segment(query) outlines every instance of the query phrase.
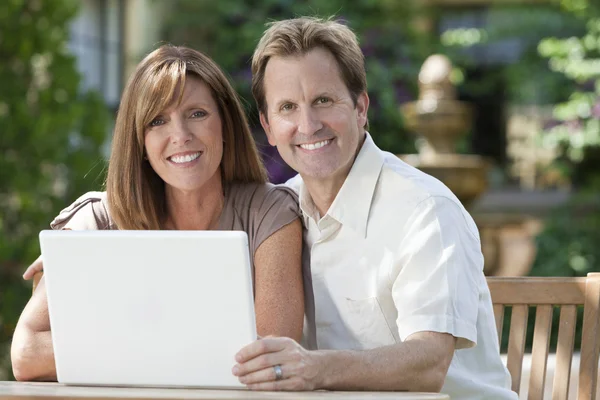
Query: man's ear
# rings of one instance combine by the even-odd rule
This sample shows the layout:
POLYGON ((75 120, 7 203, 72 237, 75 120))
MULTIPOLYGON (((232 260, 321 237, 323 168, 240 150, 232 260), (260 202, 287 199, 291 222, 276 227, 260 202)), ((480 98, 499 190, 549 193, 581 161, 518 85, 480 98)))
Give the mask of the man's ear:
POLYGON ((276 143, 272 134, 268 120, 264 113, 260 112, 259 113, 259 117, 261 125, 263 128, 266 134, 268 141, 271 146, 276 146, 276 143))
POLYGON ((363 91, 357 98, 356 106, 357 112, 357 122, 360 128, 364 128, 367 123, 367 117, 370 101, 367 93, 363 91))

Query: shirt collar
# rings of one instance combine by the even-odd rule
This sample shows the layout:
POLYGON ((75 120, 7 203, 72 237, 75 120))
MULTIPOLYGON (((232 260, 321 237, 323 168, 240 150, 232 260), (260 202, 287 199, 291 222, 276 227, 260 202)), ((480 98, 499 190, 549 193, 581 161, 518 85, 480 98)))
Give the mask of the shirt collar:
MULTIPOLYGON (((329 209, 327 214, 342 224, 350 227, 365 238, 368 218, 375 190, 384 161, 384 156, 367 132, 364 142, 345 181, 329 209)), ((300 206, 305 216, 305 224, 307 216, 311 217, 317 222, 319 218, 319 214, 305 185, 302 183, 299 188, 299 194, 300 206)))

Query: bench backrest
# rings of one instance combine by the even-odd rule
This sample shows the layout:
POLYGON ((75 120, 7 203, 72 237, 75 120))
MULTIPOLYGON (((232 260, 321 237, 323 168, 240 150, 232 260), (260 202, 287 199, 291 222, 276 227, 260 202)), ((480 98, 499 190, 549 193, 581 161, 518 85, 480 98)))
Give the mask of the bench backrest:
POLYGON ((512 378, 512 389, 519 394, 523 364, 529 307, 536 307, 531 370, 528 391, 528 399, 543 399, 552 322, 553 308, 560 307, 560 317, 556 355, 556 365, 552 393, 552 400, 568 398, 578 305, 584 306, 578 391, 578 400, 596 400, 600 346, 600 273, 591 273, 586 277, 556 277, 487 277, 491 293, 499 339, 501 341, 505 306, 512 307, 508 345, 507 366, 512 378))

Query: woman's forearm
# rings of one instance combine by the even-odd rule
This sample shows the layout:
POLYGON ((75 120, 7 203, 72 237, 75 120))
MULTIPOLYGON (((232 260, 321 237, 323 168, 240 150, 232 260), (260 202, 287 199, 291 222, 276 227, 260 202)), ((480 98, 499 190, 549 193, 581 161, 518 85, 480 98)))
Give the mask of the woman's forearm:
POLYGON ((13 337, 11 349, 11 357, 14 377, 18 380, 23 381, 39 380, 50 381, 57 381, 54 352, 51 334, 45 283, 43 276, 38 286, 25 308, 18 321, 13 337))
POLYGON ((38 332, 34 332, 24 327, 15 331, 11 349, 11 356, 13 372, 16 380, 21 381, 56 381, 57 379, 54 354, 51 335, 51 331, 38 332))

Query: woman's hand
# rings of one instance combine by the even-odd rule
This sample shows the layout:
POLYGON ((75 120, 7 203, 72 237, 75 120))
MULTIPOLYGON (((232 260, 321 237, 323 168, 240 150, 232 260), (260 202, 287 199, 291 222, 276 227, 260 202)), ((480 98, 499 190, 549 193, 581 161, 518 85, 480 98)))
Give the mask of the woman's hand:
POLYGON ((36 273, 42 272, 43 270, 43 264, 42 257, 41 255, 28 267, 23 275, 23 279, 28 280, 32 279, 36 273))

